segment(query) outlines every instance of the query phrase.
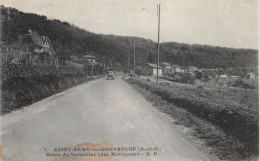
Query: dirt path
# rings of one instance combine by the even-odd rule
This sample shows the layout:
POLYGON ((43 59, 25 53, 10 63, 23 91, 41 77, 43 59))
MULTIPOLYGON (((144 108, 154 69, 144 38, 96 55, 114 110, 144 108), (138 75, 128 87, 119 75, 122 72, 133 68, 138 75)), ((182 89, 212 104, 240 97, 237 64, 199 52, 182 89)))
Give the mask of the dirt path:
MULTIPOLYGON (((45 154, 61 154, 65 153, 71 155, 77 151, 64 151, 63 147, 81 148, 85 147, 101 149, 105 147, 136 147, 136 150, 130 151, 123 151, 121 152, 140 156, 122 156, 94 157, 86 156, 74 157, 74 160, 135 160, 178 161, 185 160, 189 161, 202 160, 209 160, 205 155, 200 152, 178 134, 170 125, 168 117, 157 110, 129 85, 117 77, 115 80, 111 80, 99 79, 79 86, 53 96, 20 110, 2 116, 1 122, 2 126, 1 131, 1 143, 4 157, 2 153, 2 160, 6 160, 10 158, 13 160, 39 160, 43 161, 52 160, 68 160, 72 157, 65 158, 61 156, 48 156, 45 154), (55 148, 60 148, 61 152, 53 152, 55 148), (142 147, 145 151, 140 151, 142 147)), ((84 151, 80 153, 85 154, 88 152, 84 151)), ((98 156, 99 152, 94 153, 98 156)), ((112 153, 106 151, 109 155, 112 153)))

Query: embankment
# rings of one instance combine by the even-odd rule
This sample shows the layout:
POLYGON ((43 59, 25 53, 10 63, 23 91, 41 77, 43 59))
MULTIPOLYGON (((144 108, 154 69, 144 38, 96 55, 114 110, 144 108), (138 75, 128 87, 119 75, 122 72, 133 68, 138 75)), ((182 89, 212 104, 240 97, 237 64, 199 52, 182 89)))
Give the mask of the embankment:
POLYGON ((42 99, 57 93, 65 90, 76 85, 78 85, 91 80, 91 78, 86 76, 82 70, 72 69, 68 67, 64 67, 62 68, 56 69, 52 67, 46 67, 18 65, 7 65, 2 65, 1 82, 1 113, 2 115, 7 113, 21 108, 25 106, 29 105, 42 99))
MULTIPOLYGON (((217 144, 221 145, 217 148, 224 148, 224 146, 228 146, 234 149, 239 153, 241 158, 245 158, 258 155, 258 106, 246 105, 228 98, 228 94, 225 95, 226 98, 220 98, 222 93, 215 93, 215 91, 210 91, 202 89, 191 89, 184 87, 177 87, 166 85, 167 86, 157 85, 154 83, 139 79, 135 78, 131 78, 126 81, 132 84, 136 85, 140 88, 158 96, 162 99, 173 105, 171 108, 178 107, 187 110, 190 114, 208 122, 212 125, 218 128, 222 131, 228 135, 226 136, 218 136, 214 134, 219 131, 207 131, 202 127, 196 127, 197 132, 206 133, 200 136, 210 140, 211 144, 217 144), (236 140, 230 140, 229 145, 221 144, 227 141, 224 139, 232 139, 232 137, 236 140), (211 132, 210 136, 206 135, 211 132), (239 144, 235 144, 238 140, 239 144), (232 146, 237 146, 235 147, 231 147, 232 146)), ((168 109, 168 113, 171 113, 172 109, 168 109)))

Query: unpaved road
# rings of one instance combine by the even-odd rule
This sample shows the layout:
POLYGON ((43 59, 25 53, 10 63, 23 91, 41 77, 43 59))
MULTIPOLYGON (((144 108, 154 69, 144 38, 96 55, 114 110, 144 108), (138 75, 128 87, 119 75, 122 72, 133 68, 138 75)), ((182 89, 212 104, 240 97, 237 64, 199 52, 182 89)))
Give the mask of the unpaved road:
MULTIPOLYGON (((2 116, 1 121, 2 126, 1 131, 1 153, 2 160, 37 160, 43 161, 54 160, 119 160, 134 160, 175 161, 188 160, 186 161, 201 160, 209 160, 205 155, 200 152, 180 136, 171 125, 167 116, 161 113, 148 102, 129 85, 118 77, 114 80, 105 80, 104 78, 86 83, 48 98, 17 111, 2 116), (96 156, 88 156, 70 157, 71 153, 80 153, 86 155, 89 153, 85 148, 92 148, 101 149, 105 147, 136 147, 135 151, 121 151, 124 153, 130 153, 136 156, 108 156, 104 157, 96 156), (80 149, 71 151, 63 149, 64 147, 79 148, 83 151, 78 152, 80 149), (69 154, 69 157, 55 156, 47 156, 47 153, 55 155, 69 154), (140 151, 140 148, 147 149, 146 151, 140 151), (58 153, 57 148, 61 149, 58 153)), ((90 152, 97 155, 102 152, 90 152)), ((103 151, 110 155, 112 151, 103 151)))

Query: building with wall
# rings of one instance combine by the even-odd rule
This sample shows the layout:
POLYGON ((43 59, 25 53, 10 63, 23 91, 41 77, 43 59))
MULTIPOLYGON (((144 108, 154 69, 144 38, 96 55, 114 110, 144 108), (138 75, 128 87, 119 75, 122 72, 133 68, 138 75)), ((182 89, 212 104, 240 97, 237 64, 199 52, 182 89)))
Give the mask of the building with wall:
MULTIPOLYGON (((157 65, 155 64, 151 64, 149 63, 144 66, 143 67, 143 68, 145 71, 147 75, 153 76, 157 76, 157 65)), ((158 73, 159 76, 162 76, 162 68, 163 67, 159 66, 158 73)))

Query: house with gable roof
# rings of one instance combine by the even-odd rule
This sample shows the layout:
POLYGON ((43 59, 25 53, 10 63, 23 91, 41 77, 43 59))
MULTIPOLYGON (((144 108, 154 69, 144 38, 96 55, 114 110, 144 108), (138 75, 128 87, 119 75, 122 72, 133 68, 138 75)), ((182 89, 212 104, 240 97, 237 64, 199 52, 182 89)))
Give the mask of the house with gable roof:
POLYGON ((13 46, 11 47, 20 52, 20 56, 18 58, 21 63, 40 64, 49 64, 53 63, 55 53, 51 45, 49 38, 46 36, 41 36, 34 30, 33 32, 30 28, 27 33, 22 36, 20 36, 17 42, 12 45, 13 46))
MULTIPOLYGON (((157 64, 155 64, 147 63, 147 64, 143 66, 143 68, 146 72, 147 74, 153 76, 157 76, 157 64)), ((158 75, 161 76, 162 76, 162 67, 158 66, 158 75)))

